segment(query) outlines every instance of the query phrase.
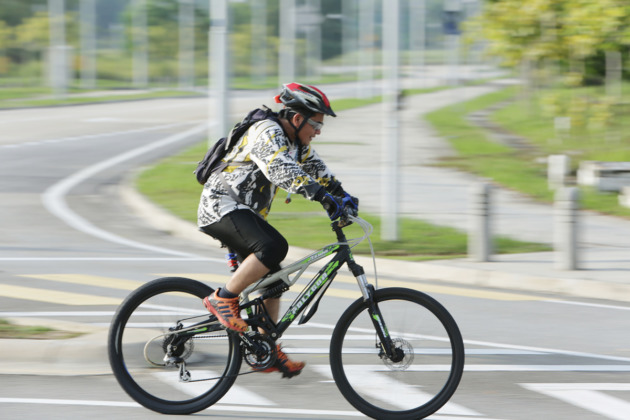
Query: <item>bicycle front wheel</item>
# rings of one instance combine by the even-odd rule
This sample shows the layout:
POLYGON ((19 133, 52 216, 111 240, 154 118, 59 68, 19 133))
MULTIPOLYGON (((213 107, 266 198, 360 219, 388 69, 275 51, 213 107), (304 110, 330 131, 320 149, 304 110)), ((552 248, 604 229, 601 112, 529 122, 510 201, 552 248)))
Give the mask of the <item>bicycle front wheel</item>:
POLYGON ((415 290, 400 288, 387 288, 374 291, 374 301, 380 312, 381 320, 388 331, 398 355, 393 360, 385 355, 366 304, 362 299, 355 301, 342 315, 333 332, 330 347, 330 360, 333 377, 341 393, 356 409, 373 418, 398 420, 425 418, 440 409, 454 393, 461 379, 464 363, 464 349, 462 337, 454 320, 444 307, 428 295, 415 290))
POLYGON ((108 353, 112 370, 121 387, 136 401, 149 409, 165 414, 189 414, 205 409, 223 397, 235 381, 242 362, 238 336, 228 332, 218 324, 215 317, 206 311, 201 300, 212 292, 211 288, 198 281, 182 278, 161 278, 145 284, 132 293, 121 305, 113 318, 108 339, 108 353))

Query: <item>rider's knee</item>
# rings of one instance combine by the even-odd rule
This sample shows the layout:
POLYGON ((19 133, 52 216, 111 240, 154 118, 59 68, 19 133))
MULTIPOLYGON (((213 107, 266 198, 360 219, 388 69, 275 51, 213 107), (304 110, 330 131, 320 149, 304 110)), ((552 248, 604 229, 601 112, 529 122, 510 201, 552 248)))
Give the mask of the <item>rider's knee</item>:
POLYGON ((267 241, 261 245, 260 249, 255 254, 262 263, 273 272, 279 270, 280 264, 285 258, 288 252, 289 245, 285 238, 281 237, 282 238, 277 238, 273 241, 267 241))

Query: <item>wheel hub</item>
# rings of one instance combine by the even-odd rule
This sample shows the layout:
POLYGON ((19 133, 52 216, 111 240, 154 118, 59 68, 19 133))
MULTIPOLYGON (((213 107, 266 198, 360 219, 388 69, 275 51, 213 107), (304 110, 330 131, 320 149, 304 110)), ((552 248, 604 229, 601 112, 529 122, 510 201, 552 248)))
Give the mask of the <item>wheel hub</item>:
POLYGON ((414 351, 412 345, 407 341, 400 338, 392 339, 393 350, 393 354, 391 358, 389 357, 381 350, 380 355, 385 365, 391 370, 406 370, 413 361, 414 357, 414 351))

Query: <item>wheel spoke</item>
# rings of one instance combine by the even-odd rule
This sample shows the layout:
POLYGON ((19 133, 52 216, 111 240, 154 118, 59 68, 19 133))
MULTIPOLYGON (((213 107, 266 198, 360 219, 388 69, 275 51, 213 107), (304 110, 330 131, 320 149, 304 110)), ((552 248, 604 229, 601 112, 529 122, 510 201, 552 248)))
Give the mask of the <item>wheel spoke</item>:
POLYGON ((392 288, 379 290, 375 295, 381 314, 391 337, 394 353, 391 358, 386 356, 375 333, 371 318, 365 305, 358 300, 342 316, 331 340, 331 366, 336 383, 348 401, 365 414, 380 418, 420 418, 437 410, 448 400, 458 385, 463 367, 463 346, 459 332, 455 323, 443 307, 426 295, 409 290, 392 288), (357 334, 364 334, 365 340, 357 340, 357 334))
POLYGON ((140 288, 125 301, 114 318, 110 332, 109 348, 111 364, 118 381, 129 395, 148 408, 165 413, 182 414, 198 411, 212 404, 228 391, 240 366, 240 355, 238 341, 224 330, 208 331, 215 324, 210 315, 202 310, 201 298, 207 295, 209 288, 201 283, 192 280, 167 278, 154 281, 140 288))

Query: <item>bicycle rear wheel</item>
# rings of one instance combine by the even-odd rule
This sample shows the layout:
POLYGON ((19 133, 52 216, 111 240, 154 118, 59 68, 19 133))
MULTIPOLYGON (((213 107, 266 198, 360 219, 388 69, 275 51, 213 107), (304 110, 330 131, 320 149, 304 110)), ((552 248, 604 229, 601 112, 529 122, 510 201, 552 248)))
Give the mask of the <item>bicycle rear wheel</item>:
POLYGON ((402 360, 394 362, 383 353, 368 309, 362 298, 355 301, 342 315, 333 332, 330 347, 330 360, 333 377, 341 393, 356 409, 373 418, 398 420, 425 418, 440 409, 454 393, 461 379, 464 363, 464 349, 462 337, 454 320, 444 307, 431 297, 415 290, 400 288, 386 288, 375 291, 374 300, 380 311, 384 323, 398 351, 405 354, 402 360))
POLYGON ((203 307, 201 299, 212 292, 211 288, 198 281, 182 278, 161 278, 145 284, 128 296, 113 318, 108 337, 108 354, 113 373, 121 386, 135 401, 152 410, 166 414, 189 414, 205 409, 223 397, 232 385, 240 368, 241 358, 238 336, 227 332, 203 307), (170 344, 173 358, 167 363, 164 359, 170 344), (188 334, 185 330, 196 323, 200 327, 190 329, 188 334), (210 331, 204 331, 207 325, 210 331))

